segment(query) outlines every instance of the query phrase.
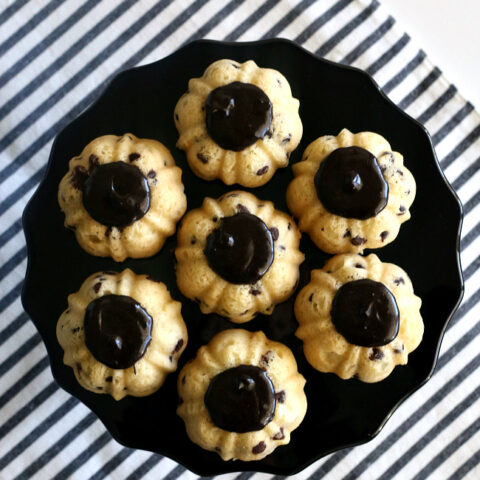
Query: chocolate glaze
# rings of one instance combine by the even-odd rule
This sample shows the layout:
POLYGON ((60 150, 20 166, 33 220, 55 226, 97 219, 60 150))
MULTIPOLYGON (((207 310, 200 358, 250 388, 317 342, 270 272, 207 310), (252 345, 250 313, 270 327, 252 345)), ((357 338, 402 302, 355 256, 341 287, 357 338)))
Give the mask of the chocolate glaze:
POLYGON ((204 402, 212 420, 217 427, 230 432, 242 433, 261 430, 273 419, 276 405, 274 385, 265 371, 256 366, 240 365, 240 366, 228 369, 215 376, 211 381, 204 397, 204 402))
POLYGON ((349 343, 361 346, 370 347, 381 346, 389 343, 397 336, 399 328, 399 311, 395 298, 388 288, 382 283, 367 279, 363 279, 346 283, 339 288, 333 300, 331 315, 332 321, 336 329, 349 343))
POLYGON ((374 216, 384 209, 388 200, 388 185, 383 176, 375 156, 368 151, 360 147, 352 146, 335 150, 322 161, 316 174, 314 180, 318 198, 329 212, 348 218, 354 218, 363 220, 374 216))
POLYGON ((254 284, 267 272, 273 262, 274 254, 274 247, 272 234, 263 221, 254 215, 243 211, 232 216, 222 218, 220 224, 213 232, 208 235, 204 252, 210 267, 219 275, 230 283, 237 284, 254 284))
POLYGON ((92 170, 83 187, 83 204, 92 218, 104 225, 121 228, 129 225, 143 217, 150 207, 150 192, 148 181, 137 166, 128 164, 124 162, 114 162, 101 165, 92 170))
POLYGON ((144 308, 131 297, 120 295, 109 294, 97 298, 88 304, 85 315, 84 324, 86 346, 97 360, 111 368, 124 369, 131 367, 144 355, 151 340, 151 333, 153 321, 151 317, 144 308))
POLYGON ((206 124, 207 130, 212 139, 221 147, 227 150, 240 151, 251 145, 264 137, 272 122, 272 105, 267 95, 259 88, 253 84, 238 82, 234 82, 227 85, 216 88, 209 94, 206 100, 206 124))

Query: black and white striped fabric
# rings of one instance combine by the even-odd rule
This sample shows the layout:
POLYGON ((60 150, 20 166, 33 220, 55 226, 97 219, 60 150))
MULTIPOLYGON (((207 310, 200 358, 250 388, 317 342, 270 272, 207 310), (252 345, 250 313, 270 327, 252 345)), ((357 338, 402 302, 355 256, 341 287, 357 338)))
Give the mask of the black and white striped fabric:
MULTIPOLYGON (((480 253, 480 118, 471 104, 467 102, 376 0, 161 0, 82 0, 3 0, 0 5, 0 300, 0 478, 89 479, 192 478, 196 476, 171 460, 148 452, 126 449, 116 443, 95 416, 83 405, 59 388, 52 379, 45 349, 36 330, 23 311, 19 297, 26 266, 26 249, 19 216, 42 176, 54 136, 97 97, 109 79, 120 70, 160 59, 188 41, 202 37, 243 41, 279 36, 290 38, 319 55, 335 61, 355 65, 368 71, 399 106, 425 125, 431 133, 441 165, 465 206, 461 256, 466 282, 465 299, 447 330, 435 376, 397 410, 378 437, 366 445, 333 453, 296 476, 307 479, 480 479, 480 304, 480 253)), ((246 473, 225 478, 269 478, 270 475, 246 473)))

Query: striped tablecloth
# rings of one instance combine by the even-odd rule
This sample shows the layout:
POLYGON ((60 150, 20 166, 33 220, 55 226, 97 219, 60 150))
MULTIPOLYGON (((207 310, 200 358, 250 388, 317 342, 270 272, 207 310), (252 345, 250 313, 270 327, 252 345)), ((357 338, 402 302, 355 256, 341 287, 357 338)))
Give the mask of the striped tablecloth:
MULTIPOLYGON (((160 59, 188 41, 202 37, 243 41, 279 36, 290 38, 319 55, 335 61, 355 65, 368 71, 399 106, 425 125, 431 133, 443 170, 462 200, 465 210, 461 253, 466 285, 464 301, 447 330, 435 376, 397 410, 380 434, 368 444, 329 455, 298 474, 298 478, 353 479, 441 479, 480 478, 480 353, 479 258, 480 116, 414 42, 376 0, 232 0, 223 2, 211 0, 82 0, 3 0, 0 5, 0 190, 0 478, 64 478, 85 479, 116 478, 191 478, 195 476, 174 462, 159 455, 127 449, 115 442, 94 415, 83 405, 59 388, 52 379, 44 345, 27 315, 23 312, 19 297, 26 266, 26 249, 19 216, 43 174, 54 136, 97 97, 109 79, 120 70, 160 59)), ((239 478, 269 476, 244 473, 239 478)))

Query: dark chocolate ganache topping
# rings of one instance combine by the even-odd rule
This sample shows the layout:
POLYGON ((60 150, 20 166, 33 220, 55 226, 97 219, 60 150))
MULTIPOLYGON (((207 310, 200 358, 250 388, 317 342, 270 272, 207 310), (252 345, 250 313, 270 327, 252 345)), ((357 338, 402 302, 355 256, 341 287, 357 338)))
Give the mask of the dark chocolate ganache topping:
POLYGON ((385 208, 388 200, 388 185, 383 176, 375 156, 362 147, 350 146, 352 147, 339 148, 335 150, 322 161, 316 174, 314 180, 318 198, 329 212, 348 218, 353 218, 362 220, 373 217, 385 208))
POLYGON ((272 105, 267 95, 258 87, 252 84, 239 82, 234 82, 214 89, 206 98, 206 124, 207 130, 212 139, 221 147, 227 150, 241 151, 264 137, 272 122, 272 105))
POLYGON ((333 301, 331 315, 332 321, 337 331, 351 344, 368 347, 382 346, 388 344, 397 336, 399 328, 399 311, 395 298, 389 289, 382 283, 367 279, 363 279, 346 283, 338 289, 333 301))
POLYGON ((204 397, 204 402, 211 419, 217 427, 230 432, 244 433, 263 429, 274 417, 276 403, 273 383, 265 371, 256 366, 240 365, 240 366, 228 369, 215 376, 211 381, 204 397))
POLYGON ((271 232, 261 219, 249 213, 242 212, 231 216, 222 218, 219 226, 208 235, 204 252, 209 265, 216 273, 229 282, 235 284, 254 284, 267 272, 273 262, 274 254, 274 244, 271 232))
POLYGON ((144 355, 151 340, 152 318, 140 304, 129 296, 109 294, 97 298, 87 305, 84 322, 85 340, 86 346, 98 361, 114 369, 125 369, 131 367, 144 355))
POLYGON ((147 212, 150 206, 150 191, 147 179, 137 166, 118 161, 100 165, 92 170, 83 187, 83 203, 90 216, 103 225, 121 228, 129 225, 143 217, 147 212))

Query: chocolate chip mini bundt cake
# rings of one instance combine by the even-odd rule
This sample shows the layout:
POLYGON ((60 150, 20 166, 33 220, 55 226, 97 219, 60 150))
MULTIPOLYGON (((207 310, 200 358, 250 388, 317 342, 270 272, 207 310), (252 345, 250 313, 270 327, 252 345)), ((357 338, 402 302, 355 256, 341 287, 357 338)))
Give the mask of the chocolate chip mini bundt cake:
POLYGON ((360 253, 365 249, 379 248, 393 241, 398 234, 401 224, 410 218, 409 208, 415 198, 416 186, 413 176, 403 164, 403 158, 401 154, 392 151, 389 143, 380 135, 370 132, 352 133, 345 129, 336 136, 323 136, 311 143, 304 152, 302 161, 293 166, 294 179, 290 184, 287 191, 287 203, 290 210, 298 219, 300 230, 307 232, 315 244, 327 253, 360 253))
POLYGON ((345 380, 354 376, 365 382, 377 382, 387 377, 397 365, 407 364, 408 354, 417 348, 423 336, 424 326, 420 313, 421 299, 414 295, 412 284, 407 274, 395 264, 382 263, 375 254, 364 257, 354 254, 343 254, 332 257, 321 270, 312 270, 311 281, 301 290, 296 299, 294 310, 299 325, 296 336, 303 340, 305 357, 312 366, 322 372, 333 372, 345 380))
POLYGON ((205 198, 202 207, 188 212, 184 218, 178 232, 175 254, 177 262, 176 268, 177 284, 182 294, 198 303, 203 313, 216 313, 238 323, 247 322, 260 313, 271 314, 276 304, 284 301, 293 294, 299 280, 299 266, 305 257, 298 249, 301 235, 291 217, 275 209, 273 203, 259 200, 252 194, 240 191, 234 191, 225 194, 217 200, 205 198))
POLYGON ((186 209, 186 198, 181 177, 181 169, 175 166, 174 160, 167 148, 158 141, 138 138, 131 134, 126 134, 121 137, 113 135, 102 136, 89 143, 78 157, 71 159, 68 172, 61 181, 58 193, 58 200, 65 217, 65 226, 75 231, 76 238, 81 247, 90 254, 103 257, 110 256, 117 261, 123 261, 126 257, 141 258, 152 256, 161 249, 167 237, 174 233, 176 224, 186 209))
POLYGON ((186 152, 188 163, 195 174, 206 180, 220 179, 227 185, 237 183, 247 187, 257 187, 268 182, 277 169, 288 165, 290 153, 298 146, 302 135, 302 124, 298 113, 299 101, 293 98, 289 84, 284 76, 276 70, 258 67, 252 60, 243 63, 225 59, 214 62, 208 67, 201 78, 194 78, 189 81, 188 90, 178 101, 174 114, 175 124, 179 133, 177 146, 186 152))
POLYGON ((127 395, 146 396, 160 388, 168 374, 176 370, 178 358, 186 346, 188 337, 186 327, 181 314, 181 304, 173 300, 164 284, 152 280, 143 275, 135 275, 131 270, 127 269, 122 272, 101 272, 93 274, 85 280, 79 291, 68 296, 68 307, 59 318, 56 331, 58 340, 64 351, 64 363, 72 368, 78 381, 84 388, 93 392, 110 394, 115 400, 120 400, 127 395))
POLYGON ((305 378, 298 372, 295 359, 289 348, 280 343, 269 340, 261 331, 253 333, 240 329, 223 331, 215 336, 207 345, 200 348, 195 359, 187 363, 180 373, 178 379, 179 406, 176 413, 184 420, 187 433, 191 440, 204 449, 217 452, 224 460, 236 459, 245 461, 259 460, 272 453, 276 447, 290 443, 290 434, 303 421, 308 403, 304 392, 305 378))

